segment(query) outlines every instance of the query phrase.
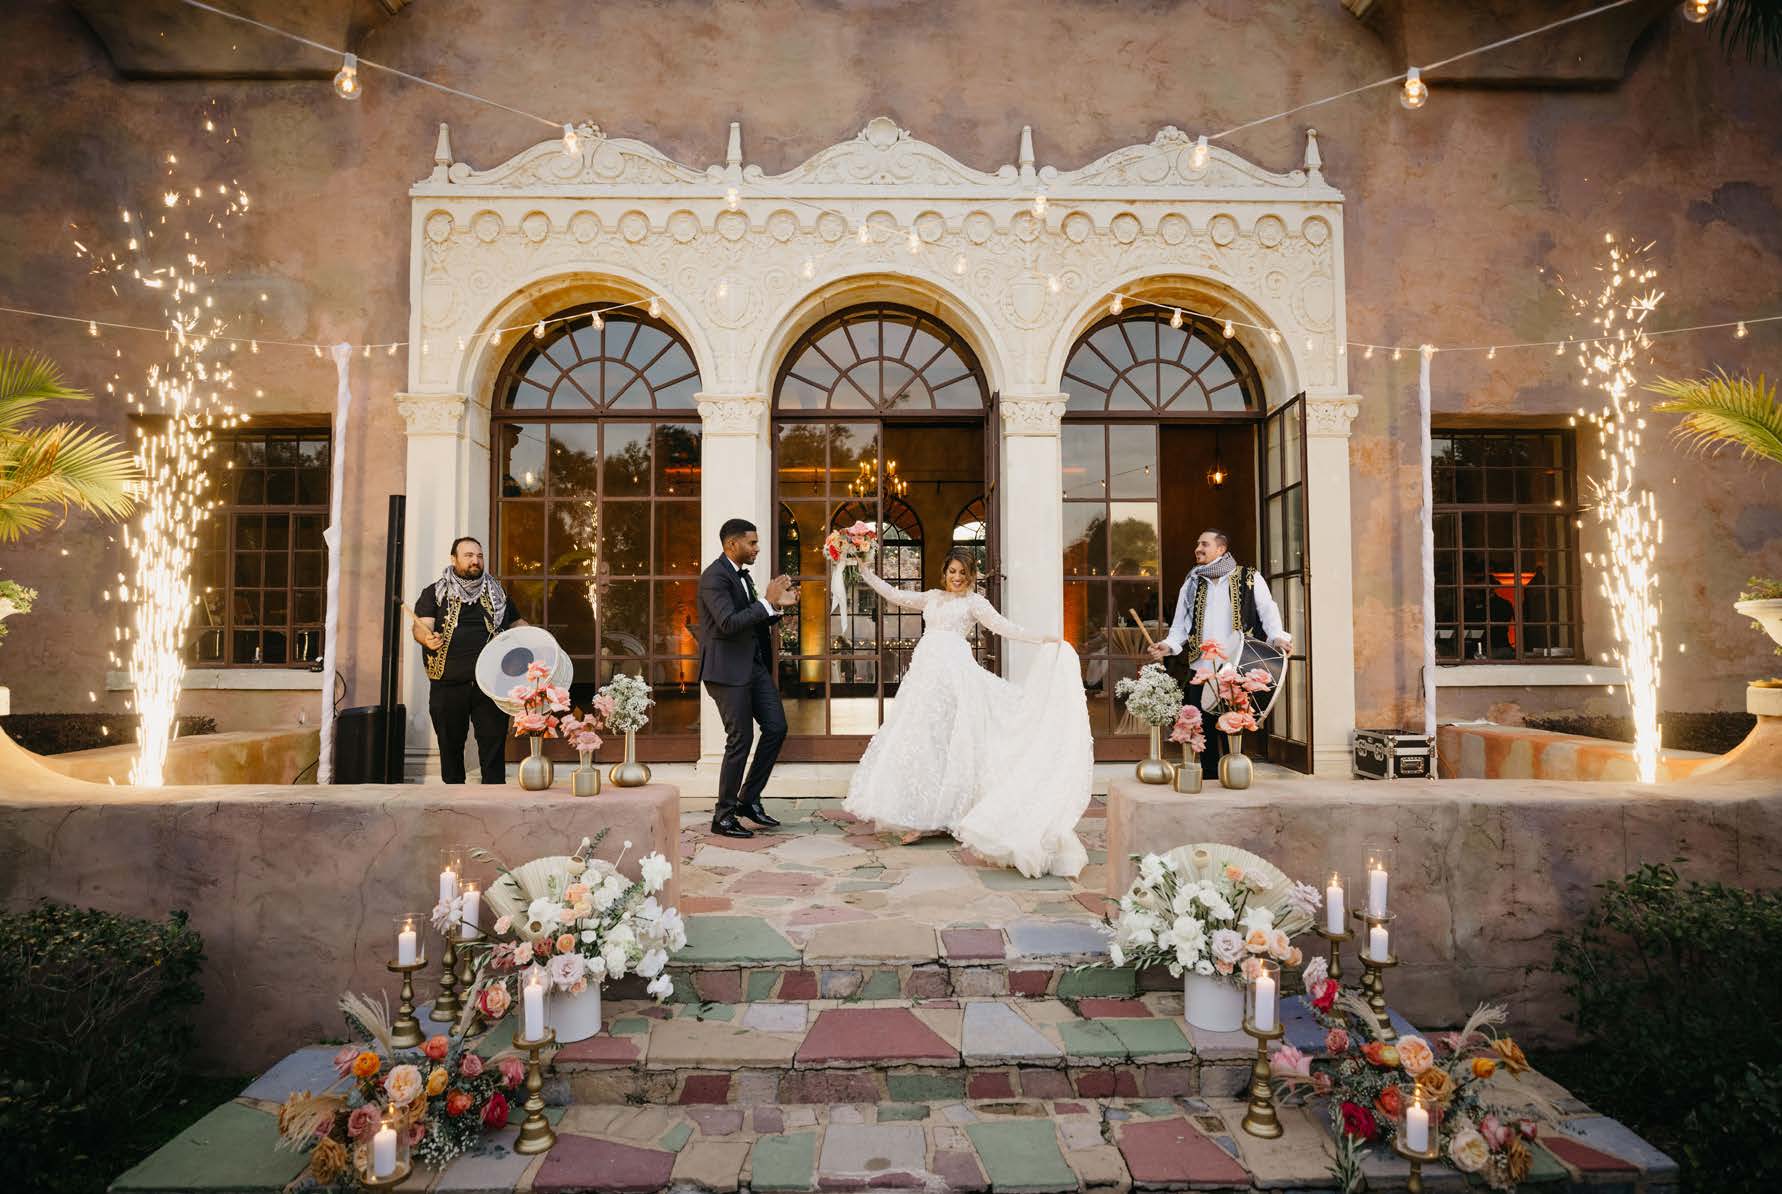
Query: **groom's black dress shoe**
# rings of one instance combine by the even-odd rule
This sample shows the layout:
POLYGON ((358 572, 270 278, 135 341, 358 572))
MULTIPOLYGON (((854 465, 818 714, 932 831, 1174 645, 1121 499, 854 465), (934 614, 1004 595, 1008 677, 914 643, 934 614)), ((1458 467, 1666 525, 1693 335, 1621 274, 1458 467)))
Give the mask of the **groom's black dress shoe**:
POLYGON ((780 821, 767 813, 763 805, 758 800, 755 804, 739 808, 739 814, 760 826, 767 828, 773 828, 781 825, 780 821))
POLYGON ((750 838, 754 836, 753 832, 739 823, 733 814, 714 818, 711 827, 711 832, 718 835, 734 838, 750 838))

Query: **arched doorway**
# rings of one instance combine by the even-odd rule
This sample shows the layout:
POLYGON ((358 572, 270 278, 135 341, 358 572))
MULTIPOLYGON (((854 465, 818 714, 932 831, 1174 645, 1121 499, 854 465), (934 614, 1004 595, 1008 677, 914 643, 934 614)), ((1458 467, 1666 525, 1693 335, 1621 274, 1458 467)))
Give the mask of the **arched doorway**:
POLYGON ((1295 672, 1272 721, 1269 756, 1304 769, 1310 765, 1303 654, 1309 646, 1304 600, 1303 443, 1298 398, 1270 414, 1255 363, 1218 323, 1147 306, 1105 317, 1085 331, 1069 353, 1062 382, 1068 398, 1061 434, 1064 512, 1064 633, 1082 655, 1098 758, 1142 758, 1145 733, 1113 696, 1117 683, 1140 668, 1145 638, 1131 617, 1135 612, 1155 638, 1167 629, 1199 532, 1210 527, 1225 531, 1240 562, 1261 568, 1295 637, 1295 672))
MULTIPOLYGON (((779 569, 798 580, 801 601, 781 620, 777 675, 790 726, 785 758, 809 760, 853 760, 881 723, 920 633, 920 615, 887 607, 864 585, 837 594, 820 549, 831 529, 866 521, 882 533, 884 574, 889 583, 916 591, 936 587, 956 513, 990 494, 993 471, 986 424, 992 400, 977 356, 956 332, 927 312, 894 303, 866 303, 833 313, 800 335, 780 366, 773 394, 773 468, 779 569)), ((980 659, 994 667, 994 643, 987 639, 978 645, 980 659)), ((983 519, 986 557, 994 561, 994 535, 983 519)))
POLYGON ((586 709, 595 689, 618 672, 642 676, 653 686, 656 705, 638 743, 644 759, 689 759, 698 755, 697 583, 704 562, 699 541, 702 430, 694 399, 701 381, 687 344, 671 326, 631 309, 597 318, 592 308, 579 306, 553 316, 544 336, 522 335, 502 365, 492 394, 492 567, 525 619, 550 631, 575 660, 572 700, 586 709))

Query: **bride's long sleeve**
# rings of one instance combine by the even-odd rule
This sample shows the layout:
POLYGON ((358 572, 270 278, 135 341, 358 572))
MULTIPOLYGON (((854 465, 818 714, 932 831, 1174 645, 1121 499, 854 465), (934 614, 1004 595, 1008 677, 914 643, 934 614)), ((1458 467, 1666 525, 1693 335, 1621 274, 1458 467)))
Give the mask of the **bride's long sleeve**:
POLYGON ((972 599, 972 613, 977 622, 1003 638, 1032 643, 1044 643, 1045 637, 1028 631, 1001 615, 989 601, 981 595, 974 595, 972 599))
POLYGON ((859 566, 859 573, 869 586, 883 599, 893 605, 904 609, 921 610, 925 608, 926 598, 924 593, 899 589, 889 584, 875 574, 869 565, 863 562, 859 566))

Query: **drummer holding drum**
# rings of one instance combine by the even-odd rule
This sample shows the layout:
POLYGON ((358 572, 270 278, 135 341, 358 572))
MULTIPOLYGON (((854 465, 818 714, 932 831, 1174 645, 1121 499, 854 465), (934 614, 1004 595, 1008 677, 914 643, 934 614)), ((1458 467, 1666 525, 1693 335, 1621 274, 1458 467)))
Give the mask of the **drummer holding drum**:
POLYGON ((412 637, 424 648, 423 657, 430 683, 429 710, 440 751, 441 779, 448 784, 465 784, 464 750, 470 728, 474 725, 483 784, 505 784, 504 752, 509 718, 476 683, 476 663, 483 648, 497 633, 524 624, 496 578, 486 575, 483 550, 479 540, 461 536, 452 545, 450 562, 437 581, 422 592, 413 607, 412 637))
MULTIPOLYGON (((1230 660, 1242 659, 1246 639, 1265 643, 1284 654, 1291 650, 1291 636, 1284 630, 1279 610, 1264 579, 1256 569, 1239 565, 1229 551, 1228 537, 1221 531, 1209 528, 1198 537, 1194 552, 1196 563, 1182 586, 1166 639, 1153 643, 1147 650, 1153 661, 1180 654, 1189 643, 1196 657, 1203 642, 1216 641, 1230 660)), ((1223 734, 1207 733, 1207 749, 1200 755, 1205 776, 1216 777, 1218 758, 1225 752, 1223 734)), ((1188 701, 1209 710, 1218 702, 1209 685, 1184 681, 1183 688, 1188 701)))

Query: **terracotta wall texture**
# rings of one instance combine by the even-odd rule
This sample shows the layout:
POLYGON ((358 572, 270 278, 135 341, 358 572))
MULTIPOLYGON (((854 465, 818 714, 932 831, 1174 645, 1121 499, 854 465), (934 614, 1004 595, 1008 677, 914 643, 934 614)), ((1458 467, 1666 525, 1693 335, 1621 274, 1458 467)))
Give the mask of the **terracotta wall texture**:
MULTIPOLYGON (((1039 161, 1071 168, 1172 125, 1211 132, 1403 70, 1405 44, 1423 60, 1587 6, 1499 3, 1488 20, 1446 5, 1382 5, 1387 20, 1370 28, 1334 0, 888 3, 863 0, 499 4, 416 0, 391 18, 359 4, 361 54, 534 110, 651 142, 686 163, 722 161, 728 121, 742 121, 746 159, 779 172, 884 114, 974 166, 1013 161, 1021 125, 1032 124, 1039 161)), ((1564 46, 1520 58, 1525 71, 1562 75, 1589 56, 1609 63, 1607 81, 1565 87, 1523 77, 1488 86, 1441 86, 1421 113, 1403 112, 1386 88, 1232 136, 1229 146, 1272 170, 1298 166, 1308 124, 1318 128, 1327 180, 1344 191, 1350 336, 1380 342, 1463 344, 1548 338, 1575 330, 1545 271, 1588 274, 1606 230, 1655 241, 1665 295, 1657 325, 1703 324, 1782 308, 1782 68, 1750 66, 1659 3, 1634 26, 1575 26, 1564 46)), ((0 295, 6 305, 143 320, 155 308, 88 275, 72 244, 156 192, 167 151, 250 192, 254 208, 212 266, 267 339, 382 341, 407 336, 409 184, 429 171, 437 124, 449 121, 458 157, 488 167, 550 134, 528 120, 366 72, 364 100, 344 104, 322 79, 124 79, 75 5, 44 0, 8 5, 9 63, 0 133, 0 295), (224 147, 199 127, 210 99, 240 139, 224 147)), ((1745 576, 1782 573, 1782 469, 1687 457, 1666 440, 1662 416, 1648 433, 1645 461, 1665 515, 1666 707, 1739 708, 1743 679, 1770 664, 1767 643, 1728 608, 1745 576)), ((1358 722, 1408 723, 1419 707, 1416 358, 1351 362, 1352 389, 1365 397, 1353 430, 1353 543, 1312 545, 1318 553, 1354 553, 1358 722)), ((0 571, 46 592, 40 611, 15 622, 0 667, 20 710, 90 708, 89 689, 101 698, 116 606, 101 599, 123 564, 115 533, 75 515, 61 528, 4 550, 0 571)), ((361 404, 345 459, 349 529, 341 610, 348 705, 374 702, 385 495, 402 490, 403 428, 392 396, 405 384, 405 359, 380 353, 352 365, 361 404)), ((1435 406, 1445 414, 1558 417, 1585 403, 1571 358, 1527 351, 1435 358, 1435 406)), ((51 353, 77 383, 99 389, 115 367, 137 378, 166 351, 159 339, 0 315, 0 344, 51 353)), ((262 415, 332 410, 334 367, 303 352, 238 357, 244 405, 262 415)), ((1655 371, 1674 375, 1712 368, 1776 372, 1782 324, 1738 340, 1725 333, 1660 341, 1655 371)), ((265 59, 264 34, 187 15, 167 27, 220 71, 233 55, 265 59)), ((1602 606, 1587 593, 1585 644, 1593 656, 1608 648, 1602 606)), ((126 425, 120 404, 102 399, 77 412, 115 429, 126 425)), ((166 7, 156 2, 128 17, 145 41, 166 7)))

